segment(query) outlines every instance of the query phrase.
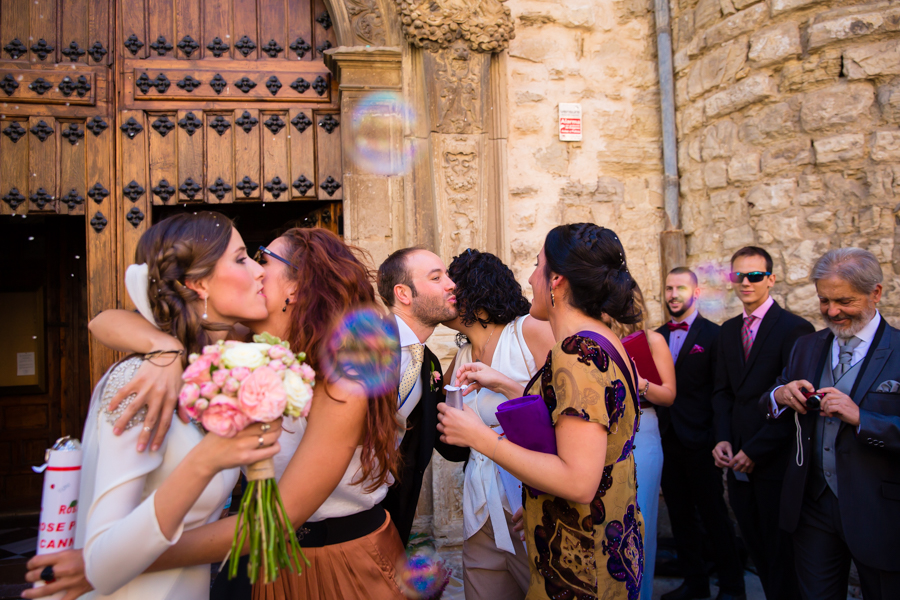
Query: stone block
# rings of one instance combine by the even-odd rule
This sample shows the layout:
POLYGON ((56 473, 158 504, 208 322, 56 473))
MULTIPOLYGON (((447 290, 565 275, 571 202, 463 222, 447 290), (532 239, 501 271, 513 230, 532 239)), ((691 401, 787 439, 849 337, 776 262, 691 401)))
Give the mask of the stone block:
POLYGON ((741 152, 732 158, 729 163, 727 171, 728 175, 728 180, 733 183, 743 183, 755 181, 758 177, 760 172, 760 154, 751 152, 741 152))
POLYGON ((811 283, 795 288, 786 296, 786 304, 788 309, 793 312, 799 314, 809 314, 815 311, 818 306, 818 294, 814 284, 811 283))
POLYGON ((536 165, 541 169, 557 175, 566 175, 568 168, 568 154, 563 142, 553 144, 549 147, 536 150, 534 154, 536 165))
POLYGON ((857 232, 859 212, 855 207, 849 207, 836 210, 836 221, 835 221, 837 233, 844 235, 854 234, 857 232))
POLYGON ((895 81, 890 84, 883 85, 878 89, 877 96, 878 103, 881 110, 882 116, 887 122, 900 123, 900 81, 895 81))
POLYGON ((792 247, 784 257, 784 263, 786 267, 785 278, 788 283, 795 284, 804 281, 808 281, 810 272, 815 263, 828 249, 827 237, 825 240, 817 240, 807 239, 792 247))
POLYGON ((711 214, 706 218, 711 218, 714 223, 720 224, 724 224, 725 226, 736 225, 746 221, 746 216, 744 210, 744 202, 737 190, 729 189, 710 194, 710 202, 711 214))
POLYGON ((772 17, 782 13, 800 8, 819 2, 821 0, 771 0, 771 9, 772 17))
POLYGON ((814 49, 836 41, 857 38, 885 31, 896 30, 900 14, 900 8, 875 10, 869 12, 856 12, 833 17, 829 17, 829 13, 820 16, 808 29, 808 48, 814 49))
POLYGON ((769 19, 769 9, 764 1, 729 17, 708 29, 704 39, 705 47, 715 47, 742 34, 758 30, 769 19))
POLYGON ((705 105, 707 117, 712 118, 723 116, 752 104, 766 99, 774 95, 777 91, 775 83, 769 75, 763 73, 759 73, 748 77, 722 91, 715 94, 707 99, 705 105))
POLYGON ((736 10, 742 10, 747 7, 760 1, 761 0, 732 0, 732 4, 736 10))
POLYGON ((745 66, 747 54, 747 45, 746 38, 729 42, 700 59, 689 72, 687 83, 687 93, 692 100, 700 96, 707 91, 724 83, 732 83, 737 73, 745 66))
POLYGON ((865 143, 864 134, 861 133, 857 134, 844 134, 813 141, 813 145, 816 153, 816 164, 824 164, 836 161, 842 161, 860 159, 865 156, 865 143))
POLYGON ((770 214, 760 217, 756 225, 757 234, 762 242, 762 233, 764 232, 771 236, 771 241, 765 242, 770 244, 774 242, 784 245, 796 242, 803 239, 800 227, 799 219, 796 217, 785 217, 780 214, 770 214))
POLYGON ((774 105, 766 107, 755 116, 744 120, 741 131, 743 140, 755 144, 760 144, 793 136, 800 130, 796 111, 787 103, 779 103, 774 105))
POLYGON ((717 160, 706 164, 704 168, 704 177, 707 187, 714 189, 717 188, 724 188, 727 184, 727 168, 724 160, 717 160))
POLYGON ((597 182, 597 187, 591 192, 591 199, 598 202, 621 202, 624 198, 624 186, 623 182, 612 177, 600 177, 597 182))
POLYGON ((798 55, 803 51, 800 41, 799 26, 794 22, 786 22, 781 24, 763 29, 753 34, 750 39, 750 46, 748 58, 759 66, 766 66, 783 60, 791 56, 798 55))
POLYGON ((706 162, 718 158, 726 158, 733 155, 738 141, 738 132, 737 127, 732 120, 724 120, 706 128, 702 134, 702 160, 706 162))
POLYGON ((879 131, 874 134, 871 155, 873 160, 882 162, 887 161, 896 162, 900 162, 900 131, 879 131))
POLYGON ((834 212, 827 210, 823 210, 811 214, 806 217, 807 226, 814 231, 821 234, 830 235, 836 231, 836 227, 834 221, 834 212))
POLYGON ((516 104, 521 105, 523 104, 540 102, 545 100, 545 95, 529 91, 523 91, 516 94, 516 104))
POLYGON ((701 30, 718 20, 722 15, 720 0, 699 0, 696 7, 693 12, 694 16, 693 21, 695 28, 701 30))
POLYGON ((511 187, 509 192, 511 196, 518 197, 529 197, 533 196, 539 192, 538 188, 532 185, 524 185, 526 186, 515 187, 511 187))
POLYGON ((871 78, 877 76, 900 74, 900 44, 895 40, 888 41, 850 48, 844 51, 844 72, 850 80, 856 79, 871 78))
POLYGON ((698 169, 695 168, 690 170, 682 170, 681 185, 683 191, 691 191, 695 192, 704 190, 705 188, 704 180, 702 172, 698 169))
POLYGON ((867 82, 858 82, 854 83, 842 83, 826 88, 804 94, 800 114, 802 127, 808 131, 814 131, 855 122, 863 115, 868 112, 874 101, 874 86, 867 82))
POLYGON ((878 233, 882 224, 881 217, 882 209, 877 206, 871 206, 860 209, 858 219, 859 233, 864 236, 872 236, 878 233))
POLYGON ((790 60, 783 63, 780 87, 781 92, 794 92, 812 88, 821 83, 837 81, 841 75, 842 63, 842 54, 840 49, 827 48, 802 60, 790 60))
POLYGON ((762 153, 761 164, 763 172, 767 174, 775 173, 788 168, 797 167, 812 163, 812 156, 810 140, 805 138, 795 140, 769 147, 762 153))
POLYGON ((756 244, 754 229, 748 224, 725 230, 722 237, 723 245, 724 250, 735 250, 742 247, 756 244))
POLYGON ((703 124, 704 120, 704 106, 702 102, 696 102, 690 104, 680 111, 681 136, 695 130, 703 124))
POLYGON ((797 192, 797 179, 783 179, 759 185, 751 189, 747 196, 751 216, 755 216, 783 211, 791 207, 797 192))

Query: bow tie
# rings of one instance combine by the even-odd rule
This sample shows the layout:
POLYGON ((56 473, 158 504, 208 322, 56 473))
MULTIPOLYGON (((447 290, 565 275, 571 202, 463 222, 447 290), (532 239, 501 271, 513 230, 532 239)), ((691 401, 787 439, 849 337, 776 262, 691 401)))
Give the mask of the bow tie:
POLYGON ((676 322, 667 322, 667 326, 670 332, 678 330, 682 330, 686 332, 689 330, 689 324, 686 322, 674 323, 676 322))

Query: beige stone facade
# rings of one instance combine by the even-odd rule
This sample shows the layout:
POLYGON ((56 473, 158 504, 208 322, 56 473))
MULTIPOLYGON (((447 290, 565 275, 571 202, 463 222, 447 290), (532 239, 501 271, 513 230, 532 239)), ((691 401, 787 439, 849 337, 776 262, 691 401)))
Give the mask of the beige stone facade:
MULTIPOLYGON (((775 258, 776 299, 821 327, 814 287, 807 281, 812 264, 825 250, 845 246, 865 247, 879 257, 887 279, 882 311, 889 317, 900 317, 900 229, 897 212, 900 195, 900 112, 900 5, 896 2, 868 2, 788 0, 684 0, 672 2, 683 226, 691 266, 726 262, 731 253, 745 243, 766 247, 775 258)), ((721 319, 736 312, 739 306, 731 294, 712 316, 721 319)))

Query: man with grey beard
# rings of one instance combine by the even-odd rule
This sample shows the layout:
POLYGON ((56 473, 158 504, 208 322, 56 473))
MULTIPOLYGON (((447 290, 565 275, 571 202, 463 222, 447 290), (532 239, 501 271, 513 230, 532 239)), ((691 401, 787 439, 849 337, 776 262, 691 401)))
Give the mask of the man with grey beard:
POLYGON ((875 256, 862 249, 848 248, 829 251, 814 266, 811 277, 816 286, 821 312, 827 328, 797 340, 789 363, 773 389, 763 395, 759 404, 769 419, 794 418, 796 433, 782 491, 780 526, 791 534, 801 597, 811 600, 846 599, 850 559, 856 563, 865 600, 900 598, 900 332, 888 324, 876 309, 882 295, 883 272, 875 256))
POLYGON ((400 379, 397 402, 397 419, 403 426, 400 448, 402 459, 398 481, 389 490, 383 504, 397 527, 403 544, 407 544, 415 514, 424 473, 435 449, 447 460, 458 462, 467 461, 469 449, 441 443, 437 430, 437 404, 444 399, 442 369, 437 358, 424 343, 431 335, 438 324, 455 318, 458 313, 454 292, 455 287, 441 258, 429 251, 418 248, 405 248, 392 253, 379 267, 377 281, 379 294, 396 319, 401 350, 400 379))

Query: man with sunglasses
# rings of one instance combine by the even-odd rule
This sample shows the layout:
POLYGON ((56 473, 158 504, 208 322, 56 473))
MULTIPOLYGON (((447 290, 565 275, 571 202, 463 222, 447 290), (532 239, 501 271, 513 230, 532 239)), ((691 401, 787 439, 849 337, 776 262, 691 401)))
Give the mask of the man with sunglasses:
POLYGON ((787 364, 796 340, 815 331, 811 323, 779 306, 769 294, 775 283, 772 258, 765 249, 748 245, 732 255, 730 279, 735 293, 743 305, 743 313, 723 323, 719 333, 718 354, 713 401, 716 442, 713 455, 717 467, 729 469, 727 476, 729 500, 768 600, 797 598, 798 592, 789 536, 778 527, 781 490, 793 432, 792 424, 786 420, 770 426, 756 408, 758 399, 774 382, 787 364))

